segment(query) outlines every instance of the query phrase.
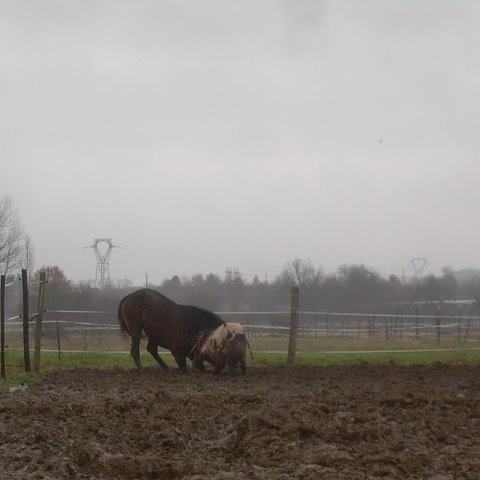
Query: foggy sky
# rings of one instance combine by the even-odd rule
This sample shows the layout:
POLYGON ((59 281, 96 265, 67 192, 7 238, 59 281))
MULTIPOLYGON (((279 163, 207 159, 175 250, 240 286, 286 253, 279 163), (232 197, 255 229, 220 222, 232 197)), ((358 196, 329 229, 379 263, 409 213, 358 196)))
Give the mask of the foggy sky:
POLYGON ((412 257, 427 257, 429 271, 437 274, 441 267, 479 267, 480 224, 479 211, 480 4, 474 1, 321 1, 317 0, 207 1, 0 1, 0 193, 11 194, 34 245, 36 266, 58 265, 74 280, 94 278, 96 263, 92 249, 83 249, 97 238, 110 237, 120 248, 113 251, 110 263, 111 277, 142 283, 146 272, 154 283, 176 274, 224 273, 226 266, 238 267, 249 281, 255 274, 272 279, 290 259, 307 258, 328 272, 345 263, 364 263, 384 275, 401 273, 412 257))

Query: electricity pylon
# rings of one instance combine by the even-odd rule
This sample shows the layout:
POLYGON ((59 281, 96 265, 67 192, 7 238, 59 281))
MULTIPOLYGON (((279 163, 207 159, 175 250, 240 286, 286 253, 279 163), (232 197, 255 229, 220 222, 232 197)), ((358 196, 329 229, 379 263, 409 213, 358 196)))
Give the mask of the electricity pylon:
POLYGON ((95 253, 97 263, 95 279, 95 285, 102 290, 107 289, 110 285, 110 279, 109 262, 112 249, 116 247, 112 242, 110 238, 98 238, 94 240, 94 244, 90 246, 84 248, 93 248, 95 253), (106 249, 99 249, 99 244, 101 244, 104 243, 107 245, 106 249))
POLYGON ((422 276, 424 270, 428 262, 429 261, 425 258, 412 258, 409 263, 411 264, 417 278, 422 276))

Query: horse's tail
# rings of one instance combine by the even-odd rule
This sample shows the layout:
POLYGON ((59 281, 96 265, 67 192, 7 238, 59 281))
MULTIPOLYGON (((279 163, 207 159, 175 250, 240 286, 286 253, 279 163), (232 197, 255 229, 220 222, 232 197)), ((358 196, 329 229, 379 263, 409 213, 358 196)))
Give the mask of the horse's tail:
POLYGON ((120 327, 120 331, 125 341, 127 339, 127 335, 131 335, 126 324, 122 308, 124 302, 126 297, 120 301, 118 308, 117 314, 120 327))

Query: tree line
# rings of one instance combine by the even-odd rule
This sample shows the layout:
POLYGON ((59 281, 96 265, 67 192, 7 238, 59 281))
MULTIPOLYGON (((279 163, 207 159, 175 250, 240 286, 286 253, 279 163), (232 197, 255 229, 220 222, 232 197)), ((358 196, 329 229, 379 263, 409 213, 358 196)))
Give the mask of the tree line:
MULTIPOLYGON (((287 263, 280 274, 270 283, 255 278, 250 283, 239 277, 224 280, 215 274, 197 274, 187 277, 174 276, 165 280, 159 285, 148 285, 178 303, 197 305, 215 311, 265 311, 286 310, 290 309, 290 289, 292 285, 300 286, 301 309, 310 311, 393 312, 406 305, 420 304, 424 305, 422 313, 433 313, 441 302, 450 303, 455 300, 471 299, 475 301, 473 308, 476 313, 480 299, 480 281, 479 277, 466 282, 459 282, 456 275, 450 268, 443 269, 442 274, 404 280, 394 275, 384 278, 373 269, 363 265, 343 265, 334 273, 326 275, 319 269, 315 268, 309 260, 296 259, 287 263)), ((36 270, 32 280, 33 284, 38 281, 40 270, 45 270, 48 283, 46 301, 49 309, 97 310, 115 310, 121 297, 139 288, 124 281, 120 284, 102 291, 95 287, 89 282, 71 282, 57 265, 36 270)))

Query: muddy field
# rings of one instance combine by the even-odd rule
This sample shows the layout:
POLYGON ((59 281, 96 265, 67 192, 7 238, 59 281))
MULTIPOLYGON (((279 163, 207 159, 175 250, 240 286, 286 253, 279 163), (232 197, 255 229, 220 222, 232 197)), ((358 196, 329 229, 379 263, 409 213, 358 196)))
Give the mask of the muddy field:
POLYGON ((97 370, 56 371, 40 384, 19 392, 0 394, 0 479, 7 479, 247 479, 478 479, 480 475, 480 366, 444 365, 405 367, 390 364, 326 367, 275 367, 251 368, 246 376, 182 375, 151 368, 139 373, 133 370, 97 370))

